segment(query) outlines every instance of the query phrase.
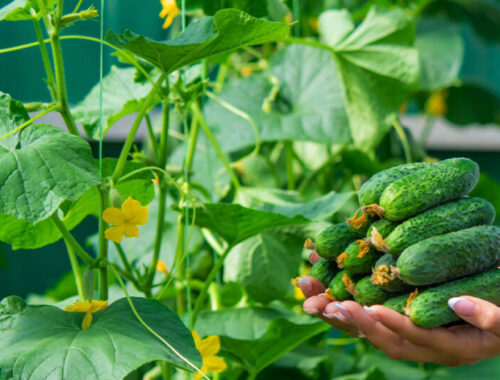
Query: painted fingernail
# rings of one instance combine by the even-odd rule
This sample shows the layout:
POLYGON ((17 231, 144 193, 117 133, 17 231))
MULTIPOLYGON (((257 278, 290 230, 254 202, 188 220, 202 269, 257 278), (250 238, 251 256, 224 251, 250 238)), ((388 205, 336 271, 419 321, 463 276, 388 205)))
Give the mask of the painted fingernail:
POLYGON ((346 311, 348 311, 348 309, 340 303, 336 302, 333 304, 339 309, 346 311))
POLYGON ((363 306, 364 310, 369 313, 376 313, 376 311, 370 307, 366 306, 363 306))
POLYGON ((333 313, 334 314, 336 318, 345 323, 351 323, 352 319, 352 316, 348 309, 339 303, 334 304, 338 311, 333 313))
POLYGON ((299 277, 298 283, 303 292, 310 292, 312 289, 312 284, 309 279, 305 277, 301 277, 300 279, 299 277))
POLYGON ((304 312, 308 313, 309 314, 318 314, 319 312, 319 310, 314 308, 303 308, 304 312))
POLYGON ((335 314, 331 313, 330 314, 328 313, 323 313, 323 315, 325 318, 332 319, 336 319, 336 318, 335 314))
POLYGON ((448 300, 448 304, 450 308, 458 314, 464 316, 471 316, 475 313, 476 305, 468 300, 463 298, 457 297, 453 297, 448 300))

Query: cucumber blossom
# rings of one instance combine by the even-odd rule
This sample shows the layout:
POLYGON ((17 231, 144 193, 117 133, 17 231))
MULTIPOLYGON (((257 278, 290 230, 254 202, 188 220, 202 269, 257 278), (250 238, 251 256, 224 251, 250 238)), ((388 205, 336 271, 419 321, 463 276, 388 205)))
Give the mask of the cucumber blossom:
POLYGON ((356 235, 353 234, 347 222, 340 222, 342 223, 335 224, 322 231, 314 241, 314 243, 309 239, 306 240, 305 248, 310 249, 315 249, 318 254, 324 258, 329 259, 335 259, 352 241, 356 240, 356 235))
POLYGON ((355 286, 353 292, 354 300, 360 304, 369 306, 376 304, 382 304, 390 298, 393 297, 393 293, 386 292, 380 287, 372 283, 370 276, 367 276, 358 281, 355 286))
POLYGON ((325 295, 332 300, 341 301, 352 299, 352 295, 351 292, 354 291, 354 283, 357 279, 357 277, 350 274, 345 270, 341 270, 343 271, 338 272, 335 276, 331 281, 325 295))
POLYGON ((500 228, 495 226, 478 226, 467 229, 429 238, 413 245, 406 249, 399 257, 397 263, 398 275, 404 282, 414 285, 428 285, 440 283, 457 278, 481 272, 495 267, 500 261, 500 228))
POLYGON ((370 215, 366 213, 360 207, 355 213, 352 217, 347 220, 347 223, 350 227, 352 233, 357 236, 361 237, 365 236, 370 226, 376 219, 375 217, 370 215))
POLYGON ((370 227, 368 230, 366 237, 371 238, 372 238, 374 229, 382 236, 386 236, 390 234, 398 225, 400 223, 396 222, 390 221, 386 219, 382 219, 382 220, 375 221, 370 227))
POLYGON ((373 273, 371 277, 372 283, 380 287, 384 290, 390 292, 402 292, 412 287, 405 283, 400 279, 396 275, 397 271, 396 267, 397 263, 397 258, 394 256, 389 254, 385 254, 377 260, 373 269, 373 273))
POLYGON ((330 282, 339 270, 334 260, 329 260, 322 258, 316 262, 311 268, 308 275, 315 278, 320 281, 326 288, 330 282))
POLYGON ((455 158, 433 163, 429 166, 396 180, 386 187, 380 198, 379 205, 385 219, 397 221, 402 220, 439 204, 462 197, 472 190, 479 178, 479 166, 473 161, 466 158, 455 158))
POLYGON ((428 163, 412 163, 397 166, 384 170, 374 175, 361 186, 358 194, 361 206, 362 205, 378 204, 381 196, 386 187, 393 182, 407 175, 415 172, 429 165, 428 163))
POLYGON ((349 273, 354 274, 364 274, 371 271, 371 269, 381 254, 365 239, 360 239, 351 243, 342 254, 337 257, 337 264, 340 268, 348 270, 349 273))
POLYGON ((418 326, 430 328, 442 326, 460 319, 448 305, 448 300, 453 297, 461 296, 465 294, 471 296, 480 298, 500 306, 500 269, 493 269, 483 273, 460 279, 425 290, 412 301, 409 307, 409 317, 418 326))
POLYGON ((388 235, 384 235, 386 239, 374 239, 373 243, 379 249, 397 256, 406 248, 420 241, 431 237, 480 225, 491 224, 495 217, 495 208, 487 201, 480 198, 464 198, 437 206, 421 213, 405 221, 399 225, 388 235))

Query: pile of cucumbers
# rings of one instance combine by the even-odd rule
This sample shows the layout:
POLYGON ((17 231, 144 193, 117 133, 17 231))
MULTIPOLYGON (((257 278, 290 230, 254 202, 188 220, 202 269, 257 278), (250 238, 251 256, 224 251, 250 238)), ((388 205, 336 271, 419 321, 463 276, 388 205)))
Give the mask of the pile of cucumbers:
POLYGON ((350 299, 364 305, 382 304, 408 316, 417 325, 428 328, 446 325, 459 320, 458 316, 449 308, 447 302, 449 298, 464 295, 475 296, 500 305, 500 241, 500 228, 492 225, 495 218, 495 211, 492 205, 484 199, 466 196, 477 183, 479 176, 479 167, 474 161, 464 158, 454 158, 437 162, 414 163, 390 168, 374 175, 361 186, 359 193, 361 208, 348 220, 325 229, 313 240, 308 238, 304 247, 316 251, 322 258, 313 265, 309 273, 325 285, 327 297, 339 301, 350 299))

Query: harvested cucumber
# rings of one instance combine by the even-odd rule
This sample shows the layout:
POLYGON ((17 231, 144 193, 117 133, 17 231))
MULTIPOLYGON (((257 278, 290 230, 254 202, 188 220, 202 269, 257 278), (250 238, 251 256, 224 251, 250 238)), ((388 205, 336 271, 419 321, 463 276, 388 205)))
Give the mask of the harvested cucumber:
POLYGON ((377 218, 366 213, 360 207, 355 213, 352 217, 347 220, 347 223, 350 227, 351 232, 355 235, 359 237, 364 237, 369 229, 370 226, 377 218))
POLYGON ((308 274, 310 276, 315 278, 320 281, 326 288, 330 282, 339 270, 334 260, 328 260, 324 258, 321 258, 312 266, 308 274))
POLYGON ((345 269, 352 274, 365 274, 371 271, 372 267, 381 255, 370 243, 367 239, 361 239, 353 242, 347 247, 345 251, 337 257, 337 264, 339 268, 345 269))
POLYGON ((384 306, 398 312, 399 313, 405 315, 405 311, 407 304, 408 299, 410 296, 410 292, 405 294, 394 297, 391 298, 383 303, 383 307, 384 306))
POLYGON ((345 222, 342 222, 331 226, 322 231, 314 241, 314 244, 310 239, 306 239, 305 248, 311 249, 315 249, 318 254, 324 258, 329 259, 334 259, 352 242, 356 240, 356 236, 352 232, 349 225, 345 222))
POLYGON ((368 230, 366 237, 371 238, 373 234, 374 229, 382 236, 387 236, 400 224, 397 222, 390 221, 386 219, 382 219, 382 220, 375 221, 370 227, 368 230))
POLYGON ((467 229, 429 238, 413 245, 406 249, 399 257, 397 263, 398 275, 404 282, 414 285, 428 285, 440 283, 457 278, 481 272, 492 268, 500 263, 500 228, 495 226, 478 226, 467 229))
POLYGON ((461 320, 448 305, 448 300, 453 297, 468 295, 480 298, 500 306, 500 269, 493 269, 483 273, 460 279, 425 290, 412 301, 409 308, 409 317, 416 325, 429 328, 441 326, 456 321, 461 320))
POLYGON ((413 217, 405 221, 396 227, 388 236, 384 239, 372 239, 372 243, 380 250, 390 253, 394 255, 399 255, 406 248, 420 241, 431 237, 480 225, 491 224, 495 217, 495 208, 487 201, 480 198, 465 198, 437 206, 413 217))
MULTIPOLYGON (((371 279, 374 284, 381 287, 384 290, 390 292, 402 292, 411 288, 411 286, 405 283, 400 279, 396 275, 393 271, 396 267, 397 263, 397 258, 394 256, 389 254, 385 254, 377 260, 374 267, 373 272, 371 279)), ((397 270, 394 271, 397 273, 397 270)))
POLYGON ((358 194, 361 206, 362 205, 378 204, 381 196, 386 187, 393 182, 407 175, 415 172, 429 165, 429 163, 412 163, 410 164, 406 164, 393 167, 380 172, 374 175, 361 186, 358 194))
POLYGON ((402 220, 442 203, 462 197, 472 190, 479 178, 479 166, 473 161, 466 158, 453 158, 436 163, 396 180, 386 187, 380 198, 379 205, 384 218, 395 221, 402 220))
POLYGON ((356 281, 357 277, 350 274, 344 269, 336 274, 330 283, 326 293, 326 296, 332 300, 341 301, 352 299, 352 295, 351 292, 354 291, 354 281, 356 281))
POLYGON ((367 276, 358 281, 355 286, 353 292, 354 300, 360 304, 369 306, 376 304, 382 304, 389 299, 395 295, 389 292, 384 291, 382 288, 372 283, 370 276, 367 276))

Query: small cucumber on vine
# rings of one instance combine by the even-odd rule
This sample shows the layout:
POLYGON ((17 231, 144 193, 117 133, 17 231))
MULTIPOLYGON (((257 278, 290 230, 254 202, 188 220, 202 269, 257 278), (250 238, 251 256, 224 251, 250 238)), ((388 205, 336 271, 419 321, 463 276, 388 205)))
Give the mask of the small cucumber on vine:
POLYGON ((373 266, 381 254, 373 247, 372 247, 368 239, 359 239, 349 244, 349 245, 344 252, 339 255, 336 260, 338 267, 346 270, 352 274, 365 274, 371 271, 373 266))
POLYGON ((405 221, 399 225, 388 235, 380 234, 372 238, 372 242, 378 249, 398 256, 405 249, 418 242, 431 237, 480 225, 491 224, 495 217, 495 210, 491 203, 481 198, 464 198, 437 206, 421 213, 405 221))
POLYGON ((396 275, 406 283, 417 286, 437 284, 461 277, 489 270, 500 263, 500 228, 495 226, 478 226, 467 229, 429 238, 413 245, 406 249, 398 258, 396 275))

